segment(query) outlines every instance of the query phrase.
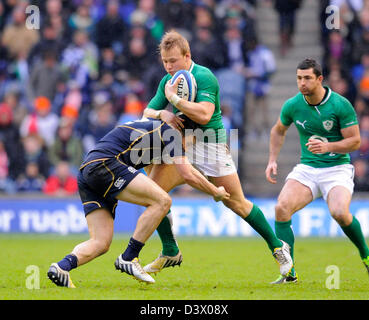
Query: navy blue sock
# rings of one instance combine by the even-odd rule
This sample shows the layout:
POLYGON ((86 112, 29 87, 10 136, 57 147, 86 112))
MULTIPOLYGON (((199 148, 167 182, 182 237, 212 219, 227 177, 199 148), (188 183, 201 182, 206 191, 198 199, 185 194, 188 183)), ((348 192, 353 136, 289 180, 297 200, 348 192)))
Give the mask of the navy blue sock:
POLYGON ((57 263, 61 269, 66 270, 64 271, 69 271, 77 267, 78 262, 78 258, 74 255, 72 254, 70 254, 66 256, 62 260, 57 263))
POLYGON ((126 261, 131 261, 135 258, 138 257, 139 253, 144 245, 144 243, 140 243, 142 242, 135 240, 132 236, 129 241, 128 245, 126 249, 122 255, 122 259, 126 261))

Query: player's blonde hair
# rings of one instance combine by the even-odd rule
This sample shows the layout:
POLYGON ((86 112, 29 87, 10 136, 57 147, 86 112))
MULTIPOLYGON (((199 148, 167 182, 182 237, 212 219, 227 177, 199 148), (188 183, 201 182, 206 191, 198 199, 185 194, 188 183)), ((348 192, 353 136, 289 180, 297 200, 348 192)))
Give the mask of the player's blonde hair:
POLYGON ((174 30, 169 30, 171 31, 166 32, 162 38, 158 48, 160 53, 162 51, 167 51, 175 47, 178 47, 183 55, 190 53, 190 47, 188 42, 186 38, 184 38, 181 34, 174 30))

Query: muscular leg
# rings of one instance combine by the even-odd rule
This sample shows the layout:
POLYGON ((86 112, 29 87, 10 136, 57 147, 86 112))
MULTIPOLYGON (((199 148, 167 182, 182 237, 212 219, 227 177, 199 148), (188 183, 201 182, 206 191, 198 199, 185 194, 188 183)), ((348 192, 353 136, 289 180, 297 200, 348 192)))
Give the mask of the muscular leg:
MULTIPOLYGON (((160 186, 167 192, 171 191, 173 189, 177 186, 183 184, 184 182, 183 178, 178 174, 177 170, 174 165, 163 165, 153 165, 145 168, 145 170, 151 179, 157 183, 160 186)), ((168 256, 176 256, 179 251, 178 245, 172 230, 172 224, 171 211, 169 210, 166 216, 162 220, 157 229, 158 234, 162 243, 162 254, 168 256)))
POLYGON ((273 252, 275 248, 278 248, 282 246, 282 242, 277 238, 261 210, 254 204, 245 198, 241 186, 237 172, 233 174, 221 177, 211 177, 210 180, 217 186, 223 186, 230 195, 230 199, 223 202, 226 206, 245 220, 256 231, 262 236, 267 243, 269 248, 273 252))
MULTIPOLYGON (((297 211, 301 209, 311 202, 313 198, 311 190, 306 186, 295 180, 289 178, 280 192, 275 209, 275 228, 276 236, 290 245, 290 251, 292 259, 294 259, 294 240, 295 240, 292 228, 291 227, 291 218, 293 214, 297 211)), ((294 275, 294 268, 292 272, 294 275)))
POLYGON ((137 222, 136 228, 132 237, 133 238, 143 244, 145 243, 155 230, 171 206, 171 199, 167 193, 149 178, 142 174, 140 174, 135 177, 123 191, 115 197, 119 200, 134 203, 146 207, 145 211, 142 213, 137 222))
POLYGON ((108 251, 113 237, 114 221, 111 214, 108 210, 104 209, 97 209, 90 213, 86 217, 87 223, 90 236, 90 239, 77 245, 73 250, 72 253, 74 255, 78 258, 78 266, 82 265, 103 254, 108 251))
MULTIPOLYGON (((153 232, 171 205, 171 200, 168 194, 150 179, 141 174, 135 177, 130 183, 116 198, 120 200, 148 207, 138 219, 136 228, 133 235, 133 238, 144 244, 153 232)), ((110 212, 105 208, 101 208, 93 211, 86 216, 90 237, 90 239, 77 245, 73 250, 70 256, 69 254, 57 264, 64 270, 69 271, 78 266, 82 265, 107 252, 110 246, 112 240, 114 228, 114 221, 110 212)))
POLYGON ((364 238, 359 221, 350 213, 349 208, 351 200, 351 193, 345 187, 341 186, 336 186, 329 191, 327 199, 328 208, 332 216, 337 222, 339 224, 346 235, 354 244, 358 248, 360 255, 362 259, 367 259, 369 256, 369 250, 364 238))

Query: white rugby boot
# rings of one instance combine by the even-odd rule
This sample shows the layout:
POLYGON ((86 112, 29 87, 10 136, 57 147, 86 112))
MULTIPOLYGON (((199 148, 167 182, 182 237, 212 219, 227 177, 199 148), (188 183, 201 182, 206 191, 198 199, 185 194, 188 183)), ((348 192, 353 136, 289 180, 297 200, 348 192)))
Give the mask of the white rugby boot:
POLYGON ((145 272, 149 273, 153 273, 155 274, 159 272, 163 269, 171 266, 173 267, 177 265, 180 266, 182 262, 183 258, 181 253, 180 250, 176 256, 171 256, 163 255, 161 252, 159 255, 154 261, 147 265, 143 268, 145 272))
POLYGON ((282 276, 286 276, 291 270, 293 266, 293 262, 292 258, 290 254, 290 246, 285 242, 281 240, 282 244, 283 243, 282 247, 278 248, 275 248, 274 251, 273 255, 279 265, 280 269, 280 272, 282 276))
POLYGON ((122 259, 121 255, 119 255, 114 264, 116 269, 131 275, 139 281, 145 282, 148 283, 155 283, 155 281, 149 274, 145 272, 141 265, 139 263, 139 259, 135 258, 131 261, 126 261, 122 259))
POLYGON ((47 274, 49 279, 58 286, 61 286, 71 288, 75 288, 74 284, 73 284, 68 271, 61 269, 57 263, 52 263, 49 269, 47 274))

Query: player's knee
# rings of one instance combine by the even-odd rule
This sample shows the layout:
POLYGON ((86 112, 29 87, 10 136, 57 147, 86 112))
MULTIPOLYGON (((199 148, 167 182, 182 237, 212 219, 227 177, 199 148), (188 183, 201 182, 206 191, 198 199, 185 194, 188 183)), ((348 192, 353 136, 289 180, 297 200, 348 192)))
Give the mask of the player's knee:
POLYGON ((291 218, 292 214, 287 205, 287 204, 282 201, 280 201, 276 204, 275 208, 276 220, 279 221, 289 221, 291 218))
POLYGON ((105 240, 106 239, 101 239, 96 241, 96 247, 99 254, 100 255, 104 254, 108 251, 110 247, 111 241, 105 240))
POLYGON ((331 209, 331 215, 336 222, 340 225, 343 226, 348 225, 351 221, 350 213, 346 210, 343 208, 334 208, 336 209, 331 209))
POLYGON ((172 200, 170 196, 166 193, 164 193, 159 197, 158 204, 165 212, 165 215, 168 212, 172 204, 172 200))

